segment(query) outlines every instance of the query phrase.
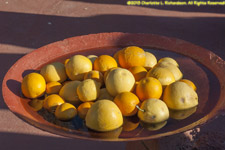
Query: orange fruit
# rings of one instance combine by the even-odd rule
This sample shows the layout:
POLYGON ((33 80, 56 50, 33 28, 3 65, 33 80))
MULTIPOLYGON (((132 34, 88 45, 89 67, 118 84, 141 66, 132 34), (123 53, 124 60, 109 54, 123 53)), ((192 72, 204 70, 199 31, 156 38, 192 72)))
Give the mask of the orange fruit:
POLYGON ((62 86, 63 85, 59 82, 53 81, 46 84, 46 93, 49 94, 55 94, 59 93, 60 90, 62 86))
POLYGON ((143 78, 146 77, 147 71, 144 67, 140 66, 136 66, 129 68, 129 70, 133 75, 135 79, 135 81, 139 81, 143 78))
POLYGON ((159 99, 161 97, 162 93, 162 86, 159 80, 155 78, 151 77, 147 77, 140 80, 140 81, 136 88, 136 94, 141 101, 143 101, 150 98, 155 98, 159 99))
POLYGON ((146 61, 145 51, 142 49, 138 47, 134 46, 130 46, 125 48, 118 54, 119 62, 120 66, 124 68, 129 68, 135 66, 144 66, 146 61))
POLYGON ((97 70, 103 73, 107 71, 107 70, 118 66, 116 60, 112 57, 108 55, 103 55, 99 56, 99 57, 95 59, 94 64, 94 70, 97 70))
POLYGON ((122 49, 118 51, 113 55, 113 57, 117 62, 119 65, 119 53, 120 53, 124 50, 122 49))
POLYGON ((187 79, 181 79, 180 81, 185 83, 189 85, 189 86, 193 88, 193 90, 195 90, 196 92, 197 88, 193 82, 187 79))
POLYGON ((84 80, 87 79, 92 79, 100 83, 101 85, 101 87, 104 83, 104 78, 102 73, 96 70, 91 70, 93 71, 90 71, 84 75, 84 80))
POLYGON ((78 109, 78 114, 81 119, 85 119, 86 115, 88 111, 94 103, 95 102, 85 102, 79 105, 77 111, 78 109))
POLYGON ((137 96, 134 94, 130 92, 123 92, 119 94, 114 98, 113 102, 114 100, 114 102, 119 108, 122 113, 123 116, 132 116, 136 114, 138 110, 136 107, 137 104, 138 106, 140 102, 137 96))

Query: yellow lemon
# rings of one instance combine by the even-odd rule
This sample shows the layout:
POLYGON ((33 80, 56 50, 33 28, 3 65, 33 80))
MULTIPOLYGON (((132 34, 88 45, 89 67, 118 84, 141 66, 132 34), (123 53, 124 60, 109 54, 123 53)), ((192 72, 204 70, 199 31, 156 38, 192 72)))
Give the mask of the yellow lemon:
POLYGON ((149 70, 154 67, 157 63, 157 59, 156 58, 153 54, 149 52, 145 52, 146 59, 144 67, 148 70, 149 70))
POLYGON ((83 81, 78 85, 77 89, 77 93, 80 100, 84 102, 91 101, 93 101, 97 99, 99 95, 100 89, 100 83, 99 83, 96 81, 92 79, 87 79, 83 81))
POLYGON ((171 64, 175 65, 175 66, 179 67, 179 65, 176 60, 170 57, 163 57, 165 58, 161 58, 158 62, 158 63, 171 64))
POLYGON ((101 85, 101 87, 104 83, 104 79, 103 75, 100 71, 94 70, 87 72, 84 76, 84 80, 87 79, 92 79, 100 83, 101 85))
POLYGON ((63 121, 68 121, 72 119, 77 115, 77 111, 76 107, 69 103, 64 103, 62 104, 57 106, 55 113, 54 113, 56 118, 63 121))
POLYGON ((197 88, 193 82, 187 79, 181 79, 180 81, 185 83, 189 85, 189 86, 193 88, 193 90, 195 90, 196 92, 197 88))
POLYGON ((64 85, 61 89, 60 88, 59 94, 65 101, 74 105, 76 105, 80 103, 80 100, 79 99, 76 91, 78 86, 81 82, 79 81, 69 81, 65 84, 64 85))
POLYGON ((153 77, 159 80, 163 87, 164 87, 176 81, 175 80, 173 73, 169 70, 169 69, 161 67, 155 67, 149 71, 146 76, 149 77, 153 77))
POLYGON ((166 68, 174 75, 175 81, 176 81, 180 80, 183 76, 182 72, 180 70, 177 66, 174 65, 169 63, 165 63, 161 62, 162 63, 159 63, 155 66, 157 67, 161 67, 166 68))
POLYGON ((187 109, 194 107, 198 105, 198 96, 196 92, 190 86, 183 82, 177 81, 171 84, 166 87, 163 96, 163 100, 167 105, 170 109, 178 110, 182 110, 187 109))
POLYGON ((34 100, 29 101, 29 103, 28 103, 34 111, 38 111, 42 109, 43 105, 43 101, 45 100, 36 99, 32 99, 34 100))
POLYGON ((49 112, 54 113, 57 106, 63 104, 64 102, 64 101, 60 96, 56 94, 52 94, 52 95, 47 96, 44 101, 43 103, 43 107, 49 111, 49 112))
POLYGON ((41 68, 40 73, 45 79, 47 83, 48 82, 56 81, 61 83, 67 79, 67 74, 66 76, 65 68, 64 64, 63 64, 59 62, 53 62, 55 63, 48 64, 41 68))
POLYGON ((67 64, 66 63, 65 69, 66 67, 66 72, 68 76, 71 80, 81 80, 79 81, 83 80, 84 76, 84 74, 92 70, 92 64, 91 60, 86 57, 82 55, 76 55, 72 57, 71 57, 67 64))
POLYGON ((105 83, 107 91, 111 94, 109 95, 115 96, 120 93, 124 92, 128 92, 132 90, 134 86, 135 82, 135 79, 131 72, 126 69, 120 68, 116 68, 118 69, 111 70, 108 74, 106 78, 106 82, 105 83))
POLYGON ((46 84, 45 80, 42 75, 41 75, 37 73, 31 73, 27 75, 23 78, 23 80, 21 86, 22 92, 25 97, 30 98, 37 98, 42 96, 45 92, 46 88, 46 84))
POLYGON ((93 130, 102 132, 109 131, 116 129, 122 126, 123 122, 123 118, 122 114, 120 110, 115 103, 109 100, 99 100, 101 101, 96 101, 91 107, 87 113, 85 120, 86 124, 87 127, 93 130))
POLYGON ((159 123, 165 121, 169 118, 169 110, 167 106, 162 100, 151 98, 152 99, 148 99, 144 101, 143 101, 138 111, 138 116, 141 121, 148 123, 159 123))
POLYGON ((46 84, 46 93, 49 94, 58 94, 62 86, 63 85, 59 82, 53 81, 46 84))

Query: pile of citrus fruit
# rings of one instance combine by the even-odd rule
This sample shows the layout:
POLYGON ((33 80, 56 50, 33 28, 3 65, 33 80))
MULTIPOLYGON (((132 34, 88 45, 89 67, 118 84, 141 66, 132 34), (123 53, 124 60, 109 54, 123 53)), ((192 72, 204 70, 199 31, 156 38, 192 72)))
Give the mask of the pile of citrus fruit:
MULTIPOLYGON (((149 124, 160 127, 164 126, 170 115, 179 118, 178 111, 190 113, 186 111, 196 107, 198 104, 198 97, 195 84, 191 81, 186 79, 182 79, 183 75, 179 68, 179 64, 173 58, 165 57, 157 61, 156 57, 151 53, 143 50, 142 48, 135 46, 129 46, 117 51, 114 56, 104 55, 97 56, 93 55, 86 56, 80 55, 75 55, 70 58, 65 60, 64 63, 56 62, 46 65, 41 68, 40 73, 31 73, 25 76, 21 85, 22 92, 25 97, 32 99, 29 104, 36 111, 44 109, 54 114, 57 119, 63 121, 67 121, 72 120, 76 115, 85 121, 85 125, 92 130, 104 132, 113 130, 128 124, 131 128, 124 127, 126 132, 137 127, 139 123, 131 123, 129 117, 137 116, 144 125, 149 124), (39 99, 44 96, 43 100, 39 99)), ((147 126, 150 128, 153 126, 147 126)))

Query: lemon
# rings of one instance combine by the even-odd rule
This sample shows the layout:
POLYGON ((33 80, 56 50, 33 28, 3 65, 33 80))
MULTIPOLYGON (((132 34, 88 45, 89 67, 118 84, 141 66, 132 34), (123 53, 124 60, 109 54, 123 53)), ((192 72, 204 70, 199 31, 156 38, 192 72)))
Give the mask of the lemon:
POLYGON ((58 94, 62 86, 63 85, 59 82, 53 81, 46 84, 46 93, 49 94, 58 94))
POLYGON ((196 91, 197 89, 196 85, 191 81, 187 79, 182 79, 179 81, 186 83, 187 84, 191 87, 196 91))
POLYGON ((69 81, 65 84, 64 85, 61 89, 60 88, 59 94, 65 101, 74 105, 76 105, 80 103, 80 100, 79 99, 76 91, 78 86, 81 82, 79 81, 69 81))
POLYGON ((46 89, 46 84, 45 80, 42 75, 41 75, 37 73, 31 73, 27 75, 26 75, 23 79, 21 86, 22 92, 25 97, 30 98, 36 98, 41 97, 44 93, 46 89))
POLYGON ((86 57, 82 55, 76 55, 72 57, 71 57, 67 64, 65 65, 66 71, 66 72, 68 76, 71 80, 80 80, 80 81, 84 79, 84 74, 92 70, 92 64, 91 60, 86 57))
POLYGON ((169 111, 167 106, 162 100, 151 98, 152 99, 148 99, 143 102, 142 103, 139 110, 138 111, 138 116, 141 121, 148 123, 159 123, 165 121, 169 118, 169 111))
POLYGON ((176 60, 170 57, 163 57, 165 58, 161 58, 158 62, 158 63, 171 64, 175 65, 175 66, 179 67, 179 65, 176 60))
POLYGON ((177 81, 171 84, 166 87, 163 96, 163 100, 167 105, 170 109, 178 110, 182 110, 187 109, 194 107, 198 105, 198 96, 196 92, 190 86, 183 82, 177 81))
POLYGON ((103 75, 100 71, 94 70, 87 72, 84 76, 84 80, 87 79, 92 79, 100 83, 101 85, 101 87, 104 83, 104 79, 103 75))
POLYGON ((145 52, 146 59, 144 67, 148 70, 149 70, 154 67, 157 63, 157 59, 156 58, 153 54, 149 52, 145 52))
POLYGON ((64 101, 60 96, 56 94, 52 94, 52 95, 47 96, 45 99, 43 103, 43 107, 49 111, 49 112, 54 113, 55 110, 57 106, 63 104, 64 102, 64 101))
POLYGON ((97 131, 105 132, 106 131, 110 131, 118 128, 122 126, 123 122, 123 117, 121 112, 115 103, 109 100, 101 100, 96 102, 91 106, 91 107, 88 112, 85 119, 86 123, 86 126, 91 129, 97 131))
POLYGON ((68 121, 72 119, 77 115, 77 111, 76 107, 69 103, 64 103, 62 104, 57 106, 55 113, 54 113, 57 119, 64 121, 68 121))
POLYGON ((135 83, 135 79, 131 72, 126 69, 121 68, 117 68, 112 70, 108 73, 108 74, 106 78, 106 82, 105 83, 107 91, 111 94, 109 95, 115 96, 120 93, 125 92, 130 92, 133 88, 135 83))
POLYGON ((96 81, 92 79, 87 79, 83 81, 78 85, 77 90, 77 94, 80 100, 84 102, 91 101, 93 101, 97 99, 99 95, 100 89, 100 83, 99 83, 96 81))
POLYGON ((63 64, 59 62, 53 62, 55 63, 48 64, 41 68, 40 73, 45 79, 47 83, 48 82, 57 81, 61 83, 67 79, 67 74, 66 76, 65 68, 64 64, 63 64))
POLYGON ((176 81, 180 80, 183 76, 182 72, 180 70, 177 66, 174 65, 169 63, 165 63, 161 62, 162 63, 159 63, 155 66, 160 67, 166 68, 174 75, 175 81, 176 81))
POLYGON ((169 69, 161 67, 155 67, 149 71, 146 76, 149 77, 153 77, 159 80, 163 87, 172 83, 175 82, 175 79, 173 74, 169 69))
POLYGON ((38 99, 34 99, 32 100, 28 102, 30 103, 28 103, 34 111, 38 111, 42 109, 43 105, 43 100, 38 99))
POLYGON ((106 99, 111 100, 115 99, 114 98, 114 97, 110 95, 106 88, 101 88, 103 89, 100 89, 98 100, 106 99))

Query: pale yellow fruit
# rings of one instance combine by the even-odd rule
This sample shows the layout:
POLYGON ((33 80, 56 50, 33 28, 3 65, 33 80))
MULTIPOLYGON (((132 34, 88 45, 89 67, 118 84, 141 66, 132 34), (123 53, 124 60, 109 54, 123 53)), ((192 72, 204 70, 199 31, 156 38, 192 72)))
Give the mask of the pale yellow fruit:
POLYGON ((175 81, 176 81, 180 80, 183 76, 183 75, 179 68, 176 66, 172 64, 166 63, 160 62, 162 63, 159 63, 155 66, 160 67, 161 67, 169 69, 170 72, 174 75, 175 81))
POLYGON ((28 98, 36 98, 41 97, 44 93, 46 89, 46 84, 45 80, 42 75, 41 75, 37 73, 31 73, 27 75, 23 78, 23 80, 21 84, 21 89, 24 96, 28 98))
POLYGON ((162 62, 166 64, 172 64, 178 67, 179 67, 179 63, 178 65, 177 61, 170 57, 163 57, 165 58, 161 58, 158 62, 158 63, 162 63, 162 62))
POLYGON ((64 85, 61 89, 60 88, 59 94, 65 101, 74 105, 76 105, 80 103, 80 100, 79 99, 76 91, 78 86, 81 82, 79 81, 69 81, 65 84, 64 85))
POLYGON ((148 70, 152 68, 157 64, 157 60, 155 56, 151 53, 149 52, 145 52, 146 59, 144 67, 148 70))
POLYGON ((149 71, 146 76, 149 77, 153 77, 159 80, 163 87, 164 87, 176 81, 175 80, 173 73, 169 70, 169 69, 161 67, 155 67, 149 71))
POLYGON ((105 99, 112 100, 114 99, 114 97, 110 95, 106 88, 102 88, 101 90, 100 88, 100 91, 98 99, 99 100, 105 99))
POLYGON ((109 100, 101 100, 96 102, 91 106, 91 107, 88 112, 85 119, 86 123, 86 126, 91 129, 97 131, 105 132, 106 131, 110 131, 118 128, 122 126, 123 122, 123 117, 121 112, 115 103, 109 100))
POLYGON ((85 79, 87 80, 82 81, 77 88, 77 94, 80 100, 84 102, 91 101, 93 101, 97 99, 99 95, 100 89, 100 83, 99 83, 96 81, 92 79, 85 79))
POLYGON ((31 107, 34 111, 38 111, 42 109, 43 105, 43 101, 45 100, 36 99, 32 99, 34 100, 29 101, 28 105, 29 103, 29 107, 30 105, 31 107))
POLYGON ((63 104, 64 102, 64 101, 60 96, 56 94, 52 94, 52 95, 47 96, 44 101, 43 103, 43 107, 49 111, 49 112, 54 113, 57 106, 63 104))
POLYGON ((68 76, 71 80, 80 80, 80 81, 84 79, 84 74, 92 70, 92 64, 91 60, 86 57, 82 55, 76 55, 72 57, 71 57, 67 64, 65 65, 66 71, 66 72, 68 76))
POLYGON ((152 99, 148 99, 143 102, 142 103, 138 112, 138 116, 141 121, 148 123, 159 123, 165 121, 169 118, 169 111, 167 106, 162 100, 151 98, 152 99))
POLYGON ((88 55, 87 58, 89 58, 91 61, 93 65, 95 60, 95 59, 99 57, 95 55, 88 55))
POLYGON ((190 86, 183 82, 177 81, 171 84, 166 87, 163 96, 163 100, 167 105, 170 109, 178 110, 182 110, 187 109, 194 107, 198 105, 198 96, 196 92, 190 86))
POLYGON ((46 93, 49 94, 58 94, 62 86, 63 85, 59 82, 53 81, 46 84, 46 93))
POLYGON ((84 76, 84 80, 87 79, 92 79, 100 83, 101 85, 101 87, 104 83, 104 79, 103 75, 100 71, 94 70, 87 72, 84 76))
POLYGON ((56 81, 61 83, 67 79, 67 77, 64 64, 63 64, 59 62, 53 62, 55 63, 48 64, 41 68, 40 73, 45 79, 47 83, 48 82, 56 81))
POLYGON ((56 118, 63 121, 68 121, 72 119, 77 115, 77 111, 76 107, 69 103, 64 103, 62 104, 57 106, 55 113, 54 113, 56 118))
POLYGON ((196 112, 197 108, 198 107, 191 107, 193 108, 182 110, 170 110, 172 109, 169 110, 170 114, 170 118, 176 119, 177 120, 181 120, 185 119, 190 116, 194 113, 196 112))
POLYGON ((120 93, 125 92, 130 92, 133 88, 135 83, 135 79, 131 72, 126 69, 120 68, 116 68, 118 69, 111 70, 108 74, 106 78, 106 79, 105 83, 107 91, 111 94, 109 95, 115 96, 120 93))

